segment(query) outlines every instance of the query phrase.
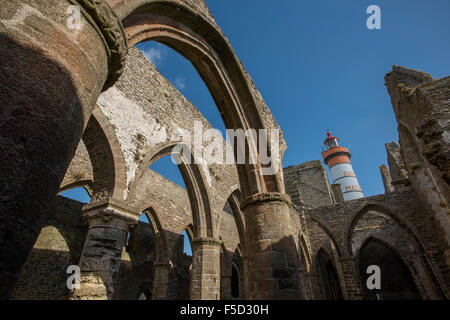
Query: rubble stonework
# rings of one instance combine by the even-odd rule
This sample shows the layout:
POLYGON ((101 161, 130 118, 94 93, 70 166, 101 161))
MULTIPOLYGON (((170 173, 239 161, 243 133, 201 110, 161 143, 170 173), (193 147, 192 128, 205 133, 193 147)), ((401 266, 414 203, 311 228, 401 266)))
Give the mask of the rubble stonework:
MULTIPOLYGON (((339 183, 331 184, 322 162, 315 160, 289 167, 269 175, 262 174, 266 166, 256 154, 256 163, 234 164, 191 163, 182 157, 178 165, 186 187, 179 186, 149 168, 155 161, 172 153, 180 143, 177 132, 180 128, 193 135, 196 122, 208 129, 212 126, 195 107, 133 45, 150 39, 160 41, 183 53, 207 84, 228 129, 280 129, 258 90, 203 0, 116 0, 98 1, 78 0, 35 2, 10 0, 0 9, 0 32, 5 40, 0 45, 2 75, 0 79, 2 109, 0 157, 2 200, 0 207, 0 299, 341 299, 448 299, 450 295, 449 150, 449 116, 450 78, 434 79, 426 73, 395 66, 385 79, 399 128, 399 142, 386 143, 387 163, 379 168, 386 193, 345 202, 339 183), (75 2, 83 5, 83 37, 70 34, 65 27, 66 7, 75 2), (366 289, 367 265, 382 265, 384 286, 376 292, 366 289), (84 187, 91 197, 90 203, 84 205, 57 194, 76 187, 84 187), (81 287, 70 291, 66 284, 68 266, 80 267, 81 287), (188 234, 193 253, 190 257, 183 250, 183 230, 188 234), (144 213, 149 223, 138 220, 144 213)), ((282 155, 287 148, 283 133, 279 130, 280 144, 274 152, 282 155)))

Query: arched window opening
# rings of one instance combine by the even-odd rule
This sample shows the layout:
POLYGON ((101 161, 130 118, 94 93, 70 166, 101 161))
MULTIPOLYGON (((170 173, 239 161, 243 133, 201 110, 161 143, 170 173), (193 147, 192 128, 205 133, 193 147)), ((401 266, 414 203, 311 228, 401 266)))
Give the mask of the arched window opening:
POLYGON ((370 239, 361 247, 359 258, 359 270, 363 292, 364 299, 371 300, 416 300, 421 298, 420 294, 411 275, 410 271, 400 256, 392 249, 382 242, 375 239, 370 239), (369 290, 367 286, 367 280, 373 273, 367 273, 367 268, 372 265, 377 265, 380 269, 380 289, 369 290))
POLYGON ((172 182, 185 189, 187 189, 180 171, 178 167, 172 160, 171 155, 166 155, 151 164, 149 168, 162 176, 168 180, 172 182))
POLYGON ((237 268, 233 263, 232 265, 231 285, 231 294, 233 299, 239 299, 240 297, 240 279, 239 272, 237 268))
POLYGON ((330 257, 325 251, 326 250, 321 249, 318 255, 319 267, 324 291, 326 300, 342 300, 343 298, 338 276, 333 262, 330 257))
POLYGON ((140 217, 138 222, 127 234, 127 238, 126 242, 116 283, 116 287, 120 288, 121 292, 126 292, 126 298, 131 299, 147 300, 151 300, 151 295, 155 270, 155 264, 160 246, 156 243, 157 239, 152 226, 149 222, 149 218, 147 212, 143 212, 140 217))
POLYGON ((67 190, 59 194, 62 196, 82 203, 89 203, 91 199, 90 195, 84 187, 77 187, 79 188, 75 188, 67 190))
POLYGON ((234 215, 232 207, 229 201, 230 200, 227 200, 223 209, 223 211, 233 216, 234 215))
POLYGON ((185 229, 182 233, 183 238, 184 236, 183 245, 183 253, 187 256, 192 257, 192 249, 189 237, 186 230, 185 229))
POLYGON ((171 274, 171 279, 168 285, 168 295, 175 300, 187 300, 190 296, 190 287, 192 268, 192 252, 190 232, 189 227, 180 234, 178 236, 177 242, 174 249, 174 253, 172 257, 172 261, 174 264, 171 274))
POLYGON ((186 97, 208 121, 213 127, 221 132, 225 138, 225 126, 205 83, 200 76, 189 60, 185 58, 176 51, 165 45, 155 41, 147 41, 136 44, 136 47, 147 59, 151 61, 162 75, 172 83, 174 87, 186 97))

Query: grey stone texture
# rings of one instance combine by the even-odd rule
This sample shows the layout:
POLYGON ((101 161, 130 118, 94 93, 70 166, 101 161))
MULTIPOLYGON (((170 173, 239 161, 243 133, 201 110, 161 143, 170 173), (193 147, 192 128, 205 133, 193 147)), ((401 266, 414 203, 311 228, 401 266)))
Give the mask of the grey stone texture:
MULTIPOLYGON (((399 127, 399 143, 386 144, 388 169, 385 165, 380 168, 386 193, 345 202, 338 185, 331 185, 322 163, 316 160, 289 167, 268 175, 261 174, 268 166, 259 161, 240 165, 207 163, 194 150, 208 150, 208 144, 196 145, 193 140, 184 142, 183 151, 178 150, 181 129, 193 138, 196 120, 206 130, 212 127, 202 115, 133 45, 153 39, 172 47, 190 61, 207 84, 227 129, 281 129, 203 0, 104 0, 36 1, 10 0, 0 10, 0 102, 2 106, 0 121, 0 170, 4 173, 0 180, 0 299, 325 299, 372 299, 377 296, 367 290, 365 268, 368 262, 391 266, 387 279, 402 279, 396 287, 387 287, 376 292, 379 297, 446 299, 450 297, 449 149, 449 114, 450 78, 434 79, 428 74, 396 66, 384 77, 399 127), (172 154, 182 160, 178 165, 187 189, 173 183, 149 168, 157 159, 172 154), (83 6, 83 28, 79 32, 67 30, 65 9, 74 2, 83 6), (85 187, 92 198, 86 205, 56 195, 74 187, 85 187), (66 284, 69 265, 78 265, 81 271, 81 288, 70 291, 66 284), (193 257, 183 254, 184 229, 192 246, 193 257), (138 222, 142 213, 147 216, 149 223, 138 222), (188 151, 193 153, 197 161, 188 162, 188 151)), ((282 155, 287 147, 283 133, 279 130, 280 146, 271 150, 272 155, 282 155)), ((219 146, 228 146, 223 139, 217 139, 219 146)))

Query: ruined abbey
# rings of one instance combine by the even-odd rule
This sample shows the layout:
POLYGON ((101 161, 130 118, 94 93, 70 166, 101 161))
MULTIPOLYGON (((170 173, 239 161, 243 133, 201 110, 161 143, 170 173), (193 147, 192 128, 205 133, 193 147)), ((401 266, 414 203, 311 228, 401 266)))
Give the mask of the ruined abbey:
MULTIPOLYGON (((329 144, 321 159, 272 171, 258 145, 264 144, 272 158, 282 159, 287 146, 277 122, 203 0, 7 0, 0 9, 0 241, 0 299, 103 299, 136 300, 186 299, 203 300, 236 299, 360 300, 419 299, 447 300, 450 296, 450 77, 434 79, 426 73, 396 66, 381 81, 385 81, 398 125, 399 143, 386 141, 387 164, 379 168, 386 193, 369 197, 347 197, 346 192, 359 193, 358 185, 344 185, 344 180, 354 178, 351 169, 342 171, 343 176, 330 181, 325 166, 349 163, 350 152, 329 134, 329 144), (134 46, 151 39, 176 50, 193 64, 210 91, 227 129, 279 132, 276 141, 245 135, 243 162, 221 164, 199 159, 188 161, 189 150, 210 148, 206 142, 195 146, 195 124, 211 129, 210 123, 134 46), (185 183, 185 190, 149 168, 156 160, 172 154, 179 158, 178 166, 185 183), (84 187, 92 198, 87 205, 61 196, 65 190, 84 187), (74 5, 81 9, 81 29, 68 28, 67 8, 74 5), (368 288, 369 266, 378 266, 381 273, 381 288, 368 288), (69 270, 80 271, 79 286, 68 286, 69 270), (187 232, 192 248, 192 257, 183 253, 183 231, 187 232), (192 133, 192 143, 183 140, 179 132, 192 133), (150 223, 139 221, 144 214, 150 223)), ((230 143, 223 139, 215 144, 225 146, 230 143)))

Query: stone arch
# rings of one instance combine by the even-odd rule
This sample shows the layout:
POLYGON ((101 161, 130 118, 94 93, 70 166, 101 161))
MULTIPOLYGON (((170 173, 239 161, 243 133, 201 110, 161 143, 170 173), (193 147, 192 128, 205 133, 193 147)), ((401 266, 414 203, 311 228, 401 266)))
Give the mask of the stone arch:
MULTIPOLYGON (((357 257, 357 261, 358 269, 361 269, 361 259, 361 255, 365 248, 372 242, 376 243, 381 246, 387 248, 391 252, 397 256, 401 265, 401 267, 405 269, 407 278, 410 278, 415 290, 419 292, 420 285, 420 281, 418 281, 417 276, 414 271, 408 263, 404 256, 390 244, 383 240, 373 236, 368 236, 363 243, 358 251, 357 257)), ((424 295, 423 288, 420 292, 423 297, 423 293, 424 295)), ((362 270, 360 270, 360 273, 363 275, 362 270)), ((382 290, 383 288, 383 281, 382 283, 382 290)), ((364 286, 362 286, 364 293, 364 286)), ((384 274, 384 277, 386 277, 386 274, 384 274)), ((395 298, 397 301, 398 297, 395 298)), ((380 268, 383 270, 384 268, 380 268)), ((382 274, 382 280, 383 276, 382 274)))
POLYGON ((149 207, 142 212, 146 215, 151 227, 156 239, 155 245, 156 253, 156 262, 160 264, 168 264, 170 260, 169 255, 167 240, 163 229, 161 225, 159 216, 155 208, 149 207))
POLYGON ((399 214, 390 210, 379 203, 375 201, 366 201, 352 214, 345 228, 344 241, 344 247, 348 255, 352 257, 351 237, 352 239, 353 230, 358 221, 367 213, 370 211, 375 211, 384 214, 392 219, 407 230, 418 244, 420 249, 420 253, 422 254, 425 252, 423 244, 413 226, 412 226, 399 214))
POLYGON ((94 110, 85 130, 83 136, 83 140, 89 155, 92 165, 94 178, 92 192, 93 196, 91 202, 107 197, 114 198, 118 200, 123 200, 126 187, 126 174, 125 163, 121 148, 113 127, 106 117, 97 106, 94 110))
POLYGON ((220 249, 220 292, 220 296, 222 300, 226 300, 231 298, 231 286, 232 264, 232 258, 229 253, 222 242, 220 249))
POLYGON ((322 284, 322 293, 324 299, 329 300, 339 300, 343 299, 343 290, 342 285, 339 278, 337 265, 335 260, 330 252, 323 247, 318 250, 315 260, 315 269, 319 272, 320 276, 320 281, 322 284))
POLYGON ((241 272, 235 261, 232 261, 231 284, 231 297, 232 299, 236 299, 241 298, 242 293, 241 292, 241 287, 242 289, 241 282, 241 272))
POLYGON ((244 260, 240 246, 241 245, 238 245, 234 253, 232 258, 232 262, 235 266, 237 269, 239 273, 239 299, 246 299, 246 284, 248 280, 248 277, 246 269, 244 260))
POLYGON ((298 263, 299 267, 299 273, 300 293, 303 299, 308 300, 313 299, 313 292, 311 284, 310 274, 312 270, 311 261, 311 256, 309 248, 307 245, 302 232, 300 232, 298 236, 298 254, 297 254, 299 261, 298 263))
MULTIPOLYGON (((171 155, 179 160, 178 167, 183 178, 190 201, 193 220, 193 228, 192 230, 194 238, 205 237, 214 238, 217 231, 215 221, 212 216, 209 191, 205 183, 206 179, 199 165, 190 162, 182 150, 179 152, 173 149, 180 145, 179 141, 160 145, 153 150, 149 152, 137 170, 134 181, 129 185, 130 193, 128 197, 128 201, 133 200, 137 191, 136 189, 145 171, 155 162, 159 159, 165 156, 171 155)), ((184 145, 183 150, 189 150, 188 146, 184 145)))
POLYGON ((231 207, 236 224, 241 245, 241 250, 245 251, 246 247, 246 232, 245 217, 240 207, 240 205, 242 198, 239 188, 236 188, 229 196, 227 200, 231 207))
POLYGON ((329 238, 333 244, 339 257, 342 257, 342 252, 341 247, 338 241, 337 242, 337 238, 331 228, 329 227, 323 222, 319 219, 315 217, 311 217, 312 220, 316 222, 320 229, 322 229, 329 238))
POLYGON ((299 243, 298 247, 300 252, 299 256, 304 261, 300 261, 300 265, 304 267, 306 272, 309 272, 312 264, 310 251, 308 246, 305 240, 303 233, 302 232, 299 236, 299 243))
POLYGON ((385 207, 381 204, 374 201, 367 201, 360 206, 351 217, 345 229, 344 240, 344 247, 347 253, 351 256, 352 254, 352 239, 354 227, 362 217, 370 211, 374 211, 386 215, 394 221, 408 233, 416 244, 418 252, 423 258, 421 261, 427 271, 427 274, 434 286, 434 288, 440 296, 445 296, 442 286, 442 281, 438 272, 437 273, 433 264, 430 260, 424 242, 415 227, 408 222, 402 215, 385 207))
MULTIPOLYGON (((189 60, 205 82, 218 108, 226 127, 230 129, 268 129, 263 123, 274 119, 264 119, 258 108, 251 81, 242 66, 226 39, 217 27, 183 3, 168 1, 148 1, 137 0, 133 1, 118 1, 113 7, 115 11, 123 22, 129 46, 148 40, 158 41, 172 48, 189 60)), ((247 156, 249 151, 256 159, 255 163, 237 164, 241 189, 244 198, 254 194, 268 192, 284 192, 283 176, 280 170, 273 174, 262 175, 261 169, 267 169, 268 165, 263 163, 257 151, 258 140, 246 138, 247 156)), ((281 151, 270 148, 270 143, 266 140, 268 155, 275 153, 281 158, 281 151)), ((275 165, 281 166, 281 161, 275 165)))
POLYGON ((61 185, 58 195, 66 191, 77 188, 84 188, 91 198, 93 194, 93 190, 94 182, 91 180, 74 180, 76 179, 69 181, 68 180, 65 184, 61 185))
POLYGON ((184 231, 186 231, 186 233, 188 236, 190 242, 191 244, 194 238, 194 228, 192 224, 190 224, 184 228, 180 233, 184 231))
MULTIPOLYGON (((397 241, 387 241, 383 235, 377 232, 366 235, 360 242, 360 245, 356 248, 354 248, 357 268, 360 266, 360 254, 366 244, 371 240, 376 241, 382 244, 398 254, 408 269, 415 283, 416 287, 420 292, 422 297, 425 297, 433 299, 437 297, 428 278, 425 269, 418 268, 417 263, 422 266, 423 262, 418 252, 408 256, 405 252, 406 248, 400 248, 396 242, 397 241)), ((403 235, 393 234, 389 234, 398 240, 403 235)))

